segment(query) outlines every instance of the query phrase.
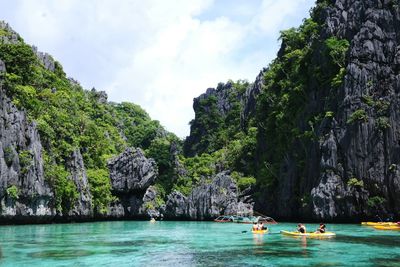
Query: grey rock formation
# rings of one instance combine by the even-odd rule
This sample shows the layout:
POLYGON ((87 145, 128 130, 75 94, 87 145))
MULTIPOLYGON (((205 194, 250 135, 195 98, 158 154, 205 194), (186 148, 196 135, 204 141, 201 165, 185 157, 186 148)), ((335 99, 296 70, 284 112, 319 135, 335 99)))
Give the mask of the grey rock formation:
POLYGON ((167 199, 165 211, 165 216, 166 218, 177 219, 189 219, 187 212, 187 197, 182 194, 182 193, 178 191, 174 191, 170 194, 169 194, 167 199))
POLYGON ((164 210, 164 207, 160 207, 158 202, 157 204, 157 195, 158 193, 155 187, 151 186, 146 190, 146 192, 143 197, 143 203, 141 208, 140 211, 141 214, 145 214, 149 217, 154 218, 158 218, 163 217, 162 212, 160 211, 164 210))
POLYGON ((400 176, 396 171, 390 171, 391 165, 394 170, 400 161, 400 134, 399 67, 397 56, 399 49, 400 41, 397 37, 400 31, 400 8, 391 1, 351 1, 337 0, 335 5, 327 9, 325 35, 352 40, 348 58, 345 81, 336 99, 338 108, 336 119, 321 134, 321 172, 311 193, 313 210, 315 218, 349 218, 353 216, 372 216, 376 213, 385 211, 396 214, 400 214, 400 176), (359 121, 352 123, 347 122, 353 112, 360 109, 365 110, 368 117, 367 121, 359 121), (364 186, 360 191, 354 192, 347 183, 352 177, 363 182, 364 186), (372 100, 372 104, 362 100, 367 97, 372 100), (380 207, 380 200, 384 201, 385 209, 380 207))
POLYGON ((55 68, 55 61, 52 56, 47 53, 39 52, 36 46, 32 46, 32 49, 33 51, 36 55, 39 60, 47 70, 54 72, 55 68))
POLYGON ((98 91, 94 88, 92 88, 90 92, 96 97, 98 102, 104 104, 106 104, 108 99, 108 96, 106 92, 104 91, 98 91))
POLYGON ((1 203, 0 218, 7 218, 12 217, 13 220, 29 220, 30 217, 33 222, 37 218, 47 218, 55 215, 53 194, 50 189, 44 178, 42 154, 42 147, 35 123, 28 122, 25 113, 17 109, 5 95, 4 91, 0 87, 0 190, 0 199, 1 203), (11 193, 12 188, 16 191, 16 195, 11 193))
POLYGON ((190 195, 186 197, 179 192, 172 192, 168 197, 165 209, 165 216, 168 218, 173 218, 197 220, 209 220, 221 215, 234 215, 238 214, 247 215, 253 214, 253 207, 254 203, 246 203, 240 200, 237 186, 228 173, 229 172, 222 172, 214 176, 211 183, 205 183, 194 188, 190 195))
POLYGON ((254 113, 256 109, 257 98, 260 93, 261 93, 264 82, 264 75, 267 70, 265 67, 258 75, 256 78, 255 82, 249 86, 246 90, 245 94, 243 97, 243 104, 242 102, 243 107, 241 115, 241 126, 242 128, 246 128, 249 118, 254 116, 254 113))
POLYGON ((117 193, 128 193, 138 191, 145 191, 155 180, 158 174, 156 164, 153 159, 147 159, 141 149, 127 148, 123 153, 108 162, 110 173, 111 182, 113 191, 117 193))
POLYGON ((0 43, 9 44, 15 44, 19 42, 20 41, 20 37, 9 25, 9 24, 3 21, 0 21, 0 29, 4 30, 8 33, 0 36, 0 43))
MULTIPOLYGON (((218 134, 219 129, 232 122, 232 118, 229 119, 228 116, 240 116, 240 114, 233 115, 229 112, 235 112, 242 101, 244 92, 235 87, 233 82, 219 83, 216 89, 212 88, 208 88, 206 92, 193 100, 193 107, 195 114, 195 119, 190 122, 190 136, 187 137, 184 144, 184 154, 189 157, 200 154, 212 152, 210 149, 216 150, 222 148, 223 144, 218 140, 214 140, 218 134)), ((241 127, 239 121, 237 127, 241 127)))
POLYGON ((5 64, 1 59, 0 62, 0 75, 5 72, 6 72, 6 68, 5 64))
MULTIPOLYGON (((296 141, 286 154, 280 165, 279 184, 274 192, 265 192, 263 199, 259 200, 260 206, 266 207, 266 212, 274 214, 282 218, 292 219, 302 217, 306 219, 348 221, 374 217, 377 213, 382 217, 391 214, 400 216, 400 178, 397 168, 400 162, 400 97, 399 55, 400 9, 394 1, 382 0, 338 0, 325 2, 330 6, 323 9, 318 18, 323 26, 319 38, 322 42, 328 38, 347 39, 351 45, 346 55, 345 69, 346 73, 343 82, 339 88, 324 89, 311 83, 307 89, 308 93, 306 103, 298 127, 305 128, 310 117, 320 113, 323 117, 329 110, 333 114, 332 118, 326 118, 314 126, 315 139, 303 147, 296 141), (356 111, 365 114, 364 119, 352 119, 356 111), (297 153, 306 156, 299 160, 293 155, 297 153), (264 200, 273 195, 275 203, 264 200), (300 172, 298 167, 304 163, 304 169, 300 172)), ((317 50, 310 64, 323 65, 323 49, 317 50)))
POLYGON ((178 155, 182 153, 183 152, 178 150, 178 145, 174 142, 172 142, 171 145, 170 149, 171 161, 173 165, 174 177, 175 180, 178 176, 185 177, 183 176, 187 176, 187 171, 183 165, 179 160, 179 159, 178 155))
POLYGON ((68 214, 69 217, 91 217, 93 214, 92 201, 92 197, 90 192, 90 188, 87 177, 82 156, 79 149, 76 149, 72 154, 70 159, 67 163, 67 169, 70 171, 71 175, 69 178, 73 181, 77 189, 79 196, 77 200, 68 214))

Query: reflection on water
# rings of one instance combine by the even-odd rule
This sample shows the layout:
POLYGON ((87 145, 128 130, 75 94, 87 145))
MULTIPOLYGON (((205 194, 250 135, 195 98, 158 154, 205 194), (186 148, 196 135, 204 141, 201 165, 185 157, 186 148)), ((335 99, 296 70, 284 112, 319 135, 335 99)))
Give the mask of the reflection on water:
POLYGON ((69 224, 29 226, 0 226, 0 239, 2 246, 0 252, 1 266, 145 266, 157 264, 161 266, 399 266, 400 258, 400 232, 379 232, 369 228, 363 228, 357 225, 330 225, 330 230, 337 232, 337 237, 330 239, 315 239, 290 237, 279 235, 279 230, 292 230, 295 224, 280 224, 275 226, 271 234, 252 234, 247 225, 233 224, 221 224, 209 222, 159 222, 152 224, 145 222, 103 222, 99 223, 69 224))

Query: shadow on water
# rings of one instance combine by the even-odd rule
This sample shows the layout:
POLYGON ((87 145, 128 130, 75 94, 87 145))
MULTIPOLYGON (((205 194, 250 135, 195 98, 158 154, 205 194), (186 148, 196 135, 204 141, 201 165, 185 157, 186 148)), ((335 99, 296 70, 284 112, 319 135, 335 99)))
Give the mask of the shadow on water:
POLYGON ((400 267, 400 256, 395 256, 397 257, 389 258, 377 258, 372 260, 373 264, 373 266, 380 267, 400 267))
POLYGON ((380 236, 380 235, 362 237, 358 236, 357 236, 338 235, 335 240, 338 242, 348 243, 359 244, 367 244, 371 246, 381 246, 396 247, 400 247, 400 236, 390 236, 384 235, 380 236))
POLYGON ((49 250, 38 252, 36 252, 28 254, 30 258, 44 258, 63 259, 75 259, 73 258, 88 256, 93 255, 96 253, 90 251, 79 249, 81 250, 49 250))
POLYGON ((101 241, 103 240, 93 241, 87 242, 86 245, 95 246, 119 247, 127 247, 134 246, 143 247, 157 245, 169 244, 176 243, 181 244, 186 243, 183 241, 175 242, 168 239, 139 239, 140 240, 136 240, 116 241, 101 241))
MULTIPOLYGON (((232 250, 232 249, 214 252, 215 251, 200 252, 196 252, 192 254, 193 260, 196 264, 203 266, 215 266, 216 262, 222 263, 226 262, 245 261, 250 258, 257 262, 258 261, 265 261, 266 259, 279 258, 305 258, 312 257, 312 252, 307 250, 306 254, 304 249, 295 246, 291 248, 287 246, 283 246, 277 245, 272 247, 270 246, 264 246, 249 248, 236 249, 232 250)), ((236 266, 233 262, 230 266, 236 266)), ((242 264, 238 264, 237 266, 243 266, 242 264)), ((253 266, 258 266, 256 265, 250 265, 253 266)))

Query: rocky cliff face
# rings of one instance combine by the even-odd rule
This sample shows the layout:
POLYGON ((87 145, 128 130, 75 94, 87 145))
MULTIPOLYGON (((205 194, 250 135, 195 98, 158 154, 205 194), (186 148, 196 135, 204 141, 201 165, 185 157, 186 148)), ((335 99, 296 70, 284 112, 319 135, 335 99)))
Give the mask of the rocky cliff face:
POLYGON ((319 161, 320 172, 315 181, 311 192, 313 217, 318 218, 350 218, 356 216, 371 216, 375 213, 400 214, 400 179, 398 168, 400 161, 400 137, 399 110, 400 77, 399 73, 400 37, 400 10, 395 1, 349 1, 337 0, 334 5, 326 10, 326 26, 323 34, 327 36, 337 36, 351 41, 344 83, 336 97, 337 115, 320 127, 319 153, 314 161, 319 161), (356 121, 353 120, 355 112, 364 113, 365 117, 356 121), (349 182, 352 178, 362 181, 362 186, 349 182))
POLYGON ((157 169, 155 161, 152 159, 147 159, 141 149, 137 149, 127 148, 124 152, 110 161, 109 164, 111 182, 113 190, 117 193, 127 194, 136 191, 144 191, 154 182, 157 176, 157 169))
POLYGON ((243 108, 241 114, 241 127, 245 129, 247 126, 249 118, 254 117, 254 114, 256 110, 256 107, 257 99, 262 90, 264 82, 264 76, 267 70, 265 67, 259 74, 256 78, 255 82, 249 86, 246 90, 244 95, 242 101, 243 108))
POLYGON ((210 153, 220 148, 224 145, 219 138, 220 132, 232 125, 237 124, 235 119, 239 119, 237 123, 239 127, 240 113, 240 107, 243 95, 243 92, 237 89, 233 82, 227 82, 226 84, 220 83, 216 89, 212 88, 208 88, 206 92, 193 100, 193 107, 195 114, 195 119, 190 122, 191 125, 190 134, 185 141, 184 148, 185 155, 190 156, 199 155, 203 153, 210 153))
POLYGON ((75 150, 72 154, 71 158, 68 162, 67 167, 70 173, 69 179, 73 181, 77 189, 79 195, 77 201, 73 204, 72 208, 68 213, 68 217, 72 218, 75 217, 81 218, 86 217, 93 217, 92 197, 90 191, 87 175, 82 156, 79 150, 75 150))
MULTIPOLYGON (((29 121, 23 111, 19 111, 5 95, 0 83, 0 177, 0 202, 1 200, 0 218, 3 222, 9 220, 16 221, 36 221, 45 220, 55 215, 53 193, 44 178, 42 154, 42 147, 35 123, 29 121)), ((1 61, 0 66, 4 66, 1 61)))
MULTIPOLYGON (((265 211, 287 219, 299 218, 319 220, 331 220, 356 221, 362 218, 373 217, 378 214, 382 217, 399 216, 400 180, 398 169, 400 144, 399 117, 399 89, 400 84, 399 67, 400 41, 399 37, 400 27, 400 10, 396 1, 374 0, 359 1, 338 0, 334 1, 317 1, 324 2, 317 18, 323 25, 318 38, 321 44, 333 36, 337 40, 348 40, 350 44, 343 67, 345 74, 342 83, 337 88, 329 85, 317 86, 317 73, 311 74, 307 90, 306 103, 297 123, 300 130, 310 124, 309 118, 317 112, 322 113, 323 120, 312 127, 315 139, 304 148, 298 139, 286 152, 284 159, 280 164, 278 181, 274 194, 275 204, 271 205, 268 197, 272 192, 265 192, 264 197, 258 200, 258 207, 265 206, 265 211), (305 160, 296 158, 296 155, 304 155, 305 160)), ((308 63, 324 67, 324 49, 317 50, 308 63)), ((263 144, 266 154, 276 144, 263 144)), ((278 56, 284 56, 285 43, 278 56)))
POLYGON ((117 202, 113 204, 111 211, 116 210, 115 214, 112 211, 109 215, 120 217, 155 217, 157 218, 161 216, 158 207, 157 210, 155 204, 157 193, 156 189, 152 185, 156 180, 158 173, 157 167, 155 161, 152 159, 147 159, 141 149, 127 148, 123 153, 109 161, 110 176, 112 189, 118 198, 117 202))
POLYGON ((254 202, 248 199, 240 197, 237 186, 230 176, 227 172, 221 172, 213 177, 211 183, 204 183, 194 188, 190 195, 186 197, 179 192, 174 192, 169 195, 166 203, 165 212, 165 218, 174 218, 198 220, 209 220, 221 215, 231 215, 235 214, 252 215, 254 202))

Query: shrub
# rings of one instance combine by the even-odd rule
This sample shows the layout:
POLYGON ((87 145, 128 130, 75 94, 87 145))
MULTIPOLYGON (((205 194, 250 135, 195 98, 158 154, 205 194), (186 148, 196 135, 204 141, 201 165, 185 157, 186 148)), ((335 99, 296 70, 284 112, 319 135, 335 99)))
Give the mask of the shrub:
POLYGON ((7 166, 11 166, 12 163, 14 159, 15 155, 15 154, 12 147, 11 146, 7 146, 9 147, 3 148, 4 158, 7 165, 7 166))
POLYGON ((18 200, 19 198, 19 194, 20 192, 18 188, 14 185, 11 186, 6 189, 7 196, 14 200, 18 200))
POLYGON ((360 121, 366 122, 368 121, 368 117, 365 110, 361 109, 358 109, 352 113, 347 121, 348 125, 349 124, 360 121))
POLYGON ((256 180, 255 178, 251 176, 247 177, 243 176, 243 174, 235 171, 231 173, 231 177, 234 179, 237 184, 238 188, 241 190, 243 190, 247 188, 252 185, 256 184, 256 180))
POLYGON ((18 157, 19 155, 19 161, 21 169, 20 170, 22 175, 24 175, 28 172, 30 168, 33 164, 33 158, 31 152, 28 150, 22 150, 24 151, 20 151, 18 157))
POLYGON ((341 68, 345 68, 345 64, 346 54, 348 50, 350 45, 348 41, 344 39, 338 39, 335 37, 331 37, 325 41, 325 43, 328 48, 330 57, 331 57, 334 63, 335 64, 341 68))
POLYGON ((106 213, 109 205, 115 198, 111 192, 111 187, 108 170, 104 169, 87 169, 87 175, 90 186, 90 190, 92 195, 94 208, 98 213, 102 214, 106 213))
POLYGON ((330 111, 327 111, 325 114, 325 118, 333 118, 334 116, 334 112, 330 111))
POLYGON ((367 205, 372 208, 377 208, 377 207, 387 201, 383 198, 378 196, 374 196, 374 197, 369 198, 367 202, 367 205))
POLYGON ((356 179, 358 178, 352 178, 348 180, 347 184, 349 187, 360 188, 364 187, 364 182, 361 180, 356 179))
POLYGON ((378 129, 383 131, 384 130, 391 127, 390 122, 389 124, 389 119, 386 117, 379 117, 376 122, 377 124, 378 129))

